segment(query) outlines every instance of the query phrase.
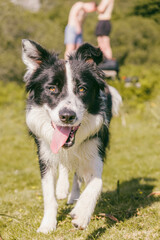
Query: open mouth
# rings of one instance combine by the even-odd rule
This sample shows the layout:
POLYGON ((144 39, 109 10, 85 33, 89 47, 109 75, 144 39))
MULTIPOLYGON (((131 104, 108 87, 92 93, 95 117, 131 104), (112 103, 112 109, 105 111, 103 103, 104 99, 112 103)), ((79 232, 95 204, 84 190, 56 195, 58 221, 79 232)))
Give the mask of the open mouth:
POLYGON ((68 148, 69 147, 70 147, 74 144, 75 140, 75 135, 79 127, 79 126, 75 127, 72 127, 68 137, 67 140, 63 146, 64 147, 68 148))
POLYGON ((51 149, 53 153, 58 153, 58 152, 61 147, 67 148, 72 147, 75 141, 75 135, 80 125, 74 127, 66 126, 56 126, 53 122, 51 123, 54 129, 54 131, 51 144, 51 149))

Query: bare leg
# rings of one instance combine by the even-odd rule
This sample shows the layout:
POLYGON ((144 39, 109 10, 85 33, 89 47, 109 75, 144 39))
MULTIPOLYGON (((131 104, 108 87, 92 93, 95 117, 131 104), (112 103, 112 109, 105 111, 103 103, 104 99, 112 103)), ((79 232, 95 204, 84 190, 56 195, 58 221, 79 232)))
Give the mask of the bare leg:
POLYGON ((81 45, 82 44, 76 44, 76 49, 78 49, 81 45))
POLYGON ((98 45, 106 58, 108 59, 112 59, 112 51, 110 43, 110 38, 107 36, 99 36, 98 38, 97 36, 98 45))
POLYGON ((75 44, 66 44, 66 48, 64 56, 65 60, 67 60, 70 53, 76 49, 76 48, 75 44))

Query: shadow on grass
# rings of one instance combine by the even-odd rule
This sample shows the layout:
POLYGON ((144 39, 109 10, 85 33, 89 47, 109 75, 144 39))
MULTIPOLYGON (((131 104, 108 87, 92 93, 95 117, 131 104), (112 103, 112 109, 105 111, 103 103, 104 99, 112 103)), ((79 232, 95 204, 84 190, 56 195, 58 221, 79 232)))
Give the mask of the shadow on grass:
POLYGON ((102 193, 101 197, 97 204, 95 211, 95 215, 98 216, 103 215, 101 216, 106 216, 106 223, 106 227, 102 227, 98 229, 97 229, 87 236, 86 240, 97 239, 98 239, 105 233, 106 229, 110 228, 115 224, 120 221, 123 222, 123 221, 139 214, 139 210, 140 208, 144 208, 151 205, 153 203, 160 200, 159 198, 151 197, 147 197, 152 191, 154 187, 154 182, 157 180, 153 178, 132 178, 134 179, 120 183, 117 184, 117 189, 113 191, 109 192, 102 193), (107 216, 111 216, 112 220, 109 218, 107 216))
POLYGON ((64 204, 62 209, 61 207, 58 212, 58 217, 57 218, 58 222, 63 221, 65 220, 71 211, 73 207, 73 205, 70 205, 64 204))

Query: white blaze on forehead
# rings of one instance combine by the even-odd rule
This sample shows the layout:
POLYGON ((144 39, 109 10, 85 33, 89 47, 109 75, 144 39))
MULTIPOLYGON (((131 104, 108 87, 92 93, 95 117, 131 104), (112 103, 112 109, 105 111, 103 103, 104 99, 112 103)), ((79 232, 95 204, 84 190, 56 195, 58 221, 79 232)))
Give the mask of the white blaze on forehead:
POLYGON ((67 62, 66 65, 66 71, 67 81, 68 95, 73 94, 74 87, 72 74, 71 69, 69 62, 67 62))
POLYGON ((74 124, 74 126, 78 126, 81 122, 85 111, 86 111, 85 107, 80 98, 74 93, 74 89, 75 85, 72 75, 71 67, 69 63, 67 62, 65 66, 66 66, 66 85, 64 86, 67 93, 67 94, 64 98, 60 99, 57 105, 52 109, 46 104, 44 104, 44 107, 47 111, 48 112, 52 122, 57 126, 62 126, 63 124, 60 119, 59 116, 60 111, 66 108, 70 110, 75 112, 76 116, 76 120, 74 124))

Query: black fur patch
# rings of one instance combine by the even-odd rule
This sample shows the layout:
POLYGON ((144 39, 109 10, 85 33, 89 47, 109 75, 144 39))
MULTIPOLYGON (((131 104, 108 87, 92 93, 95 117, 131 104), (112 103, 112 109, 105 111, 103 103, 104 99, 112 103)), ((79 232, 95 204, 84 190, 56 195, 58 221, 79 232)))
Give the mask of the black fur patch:
POLYGON ((57 59, 53 65, 52 58, 50 55, 50 61, 44 62, 35 72, 32 76, 27 84, 26 88, 29 93, 29 99, 34 102, 38 105, 42 105, 46 102, 48 104, 50 108, 54 108, 60 100, 61 99, 63 99, 66 95, 66 78, 65 65, 63 60, 59 60, 57 59), (53 94, 50 90, 51 86, 56 86, 58 90, 58 92, 53 94))

